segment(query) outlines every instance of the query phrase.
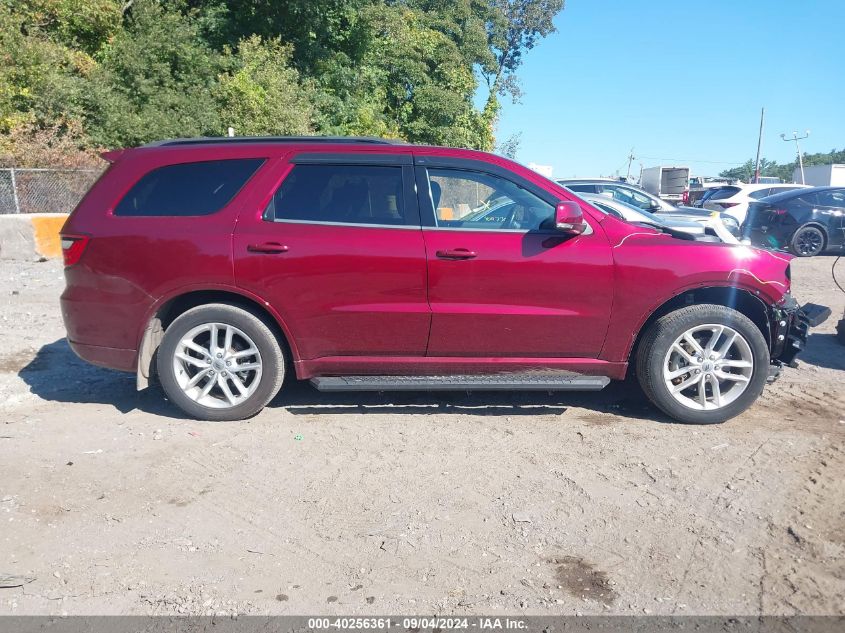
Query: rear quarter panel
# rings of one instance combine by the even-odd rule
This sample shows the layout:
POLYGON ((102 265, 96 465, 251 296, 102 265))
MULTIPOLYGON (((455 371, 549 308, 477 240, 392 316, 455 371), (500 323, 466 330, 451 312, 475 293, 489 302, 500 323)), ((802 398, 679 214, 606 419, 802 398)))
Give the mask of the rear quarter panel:
POLYGON ((200 280, 208 287, 233 287, 231 239, 241 199, 267 166, 267 161, 243 189, 221 210, 211 215, 198 217, 130 217, 113 215, 113 210, 122 197, 144 174, 162 165, 195 161, 258 156, 256 148, 215 148, 212 155, 207 148, 142 148, 125 153, 95 185, 65 224, 62 233, 91 235, 91 239, 79 262, 65 270, 66 288, 62 296, 62 310, 70 341, 79 343, 125 349, 136 349, 152 307, 158 298, 179 294, 182 288, 189 289, 200 280))

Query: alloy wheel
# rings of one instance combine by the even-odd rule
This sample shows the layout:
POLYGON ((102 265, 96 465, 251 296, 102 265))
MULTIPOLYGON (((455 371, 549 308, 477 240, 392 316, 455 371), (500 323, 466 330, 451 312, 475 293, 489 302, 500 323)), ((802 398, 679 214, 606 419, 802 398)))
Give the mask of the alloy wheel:
POLYGON ((178 385, 187 396, 202 406, 219 409, 233 407, 247 400, 257 390, 262 374, 262 360, 258 348, 252 339, 240 329, 224 323, 206 323, 193 328, 182 337, 173 356, 173 369, 178 385))
POLYGON ((663 379, 672 397, 683 406, 696 410, 714 410, 727 406, 741 396, 749 386, 754 369, 754 360, 750 345, 742 335, 732 328, 721 324, 705 324, 688 329, 675 340, 666 355, 663 367, 663 379))
POLYGON ((810 228, 802 230, 796 235, 795 242, 799 254, 803 256, 810 256, 818 254, 821 250, 823 246, 823 237, 817 229, 810 228))

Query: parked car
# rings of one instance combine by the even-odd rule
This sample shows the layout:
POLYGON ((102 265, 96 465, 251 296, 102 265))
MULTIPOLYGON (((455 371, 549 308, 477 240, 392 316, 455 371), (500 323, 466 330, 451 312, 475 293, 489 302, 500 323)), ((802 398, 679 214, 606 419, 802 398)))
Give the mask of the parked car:
MULTIPOLYGON (((599 194, 610 196, 615 200, 660 216, 670 216, 675 219, 696 221, 712 226, 711 219, 714 212, 686 206, 676 206, 636 186, 618 181, 605 179, 557 179, 557 183, 579 194, 599 194)), ((723 214, 719 216, 730 233, 735 236, 739 236, 739 223, 733 217, 723 214)))
POLYGON ((678 219, 672 215, 665 214, 661 215, 653 214, 615 199, 604 194, 591 194, 583 193, 578 196, 604 212, 631 223, 667 229, 678 232, 687 234, 694 238, 704 238, 707 234, 707 229, 704 224, 696 221, 684 219, 678 219))
POLYGON ((808 327, 826 318, 824 307, 797 304, 790 294, 789 259, 747 247, 680 239, 651 227, 633 225, 601 212, 544 176, 506 159, 475 151, 392 143, 374 139, 290 138, 233 138, 165 141, 104 155, 112 164, 71 214, 61 232, 67 285, 60 302, 70 345, 80 357, 97 365, 134 372, 140 389, 156 377, 170 401, 190 415, 205 420, 237 420, 256 414, 275 396, 287 375, 310 381, 320 390, 598 390, 633 370, 649 399, 670 416, 689 423, 718 423, 738 414, 752 404, 783 363, 791 363, 806 341, 808 327), (476 214, 496 205, 504 210, 494 221, 476 214))
POLYGON ((555 182, 577 193, 602 194, 607 194, 620 201, 652 213, 667 212, 675 212, 678 207, 634 185, 616 180, 598 179, 556 179, 555 182))
POLYGON ((806 257, 818 255, 827 249, 845 249, 845 187, 815 187, 789 191, 766 197, 750 205, 746 221, 743 225, 743 234, 753 244, 768 248, 785 249, 797 256, 806 257))
POLYGON ((689 188, 682 200, 683 205, 688 206, 698 206, 696 203, 703 198, 708 191, 712 189, 731 184, 736 181, 727 178, 711 177, 691 176, 689 188))
POLYGON ((720 187, 710 191, 701 201, 701 207, 714 211, 723 211, 734 218, 741 224, 745 219, 749 203, 780 192, 803 188, 803 185, 789 184, 737 184, 720 187))

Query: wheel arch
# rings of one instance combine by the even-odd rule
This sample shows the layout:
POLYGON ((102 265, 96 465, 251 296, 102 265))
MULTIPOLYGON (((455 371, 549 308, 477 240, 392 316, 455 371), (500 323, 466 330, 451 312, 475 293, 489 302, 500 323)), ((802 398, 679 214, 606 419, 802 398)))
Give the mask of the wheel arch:
POLYGON ((667 300, 651 313, 638 330, 634 338, 634 342, 628 353, 629 370, 633 370, 634 366, 633 360, 636 356, 640 342, 652 323, 664 316, 676 310, 692 305, 710 304, 719 305, 734 309, 748 317, 760 330, 770 350, 772 346, 772 339, 770 317, 770 310, 763 300, 750 291, 732 286, 711 286, 687 290, 667 300))
POLYGON ((828 228, 824 223, 817 219, 810 219, 798 225, 789 237, 789 241, 791 242, 795 235, 801 230, 808 227, 813 227, 819 229, 823 235, 824 241, 822 250, 824 251, 828 246, 830 241, 830 234, 828 228))
POLYGON ((298 358, 295 345, 288 329, 279 315, 265 302, 256 296, 228 288, 210 288, 208 289, 194 289, 183 291, 157 303, 144 321, 145 325, 139 344, 136 377, 136 385, 139 390, 148 387, 150 377, 155 373, 155 355, 160 345, 167 327, 179 316, 188 310, 205 304, 220 303, 240 307, 264 321, 274 334, 282 347, 286 357, 292 362, 298 358))

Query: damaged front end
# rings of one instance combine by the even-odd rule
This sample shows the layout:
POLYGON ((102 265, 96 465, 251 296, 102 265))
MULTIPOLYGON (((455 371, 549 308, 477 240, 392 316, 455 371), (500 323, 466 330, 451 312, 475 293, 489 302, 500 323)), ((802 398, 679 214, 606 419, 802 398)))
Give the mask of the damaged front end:
POLYGON ((802 306, 789 293, 779 305, 772 307, 771 326, 771 343, 770 356, 773 367, 770 373, 770 382, 779 376, 780 366, 785 365, 793 368, 797 367, 796 357, 805 347, 810 328, 816 327, 826 321, 831 315, 830 308, 816 304, 809 303, 802 306))

